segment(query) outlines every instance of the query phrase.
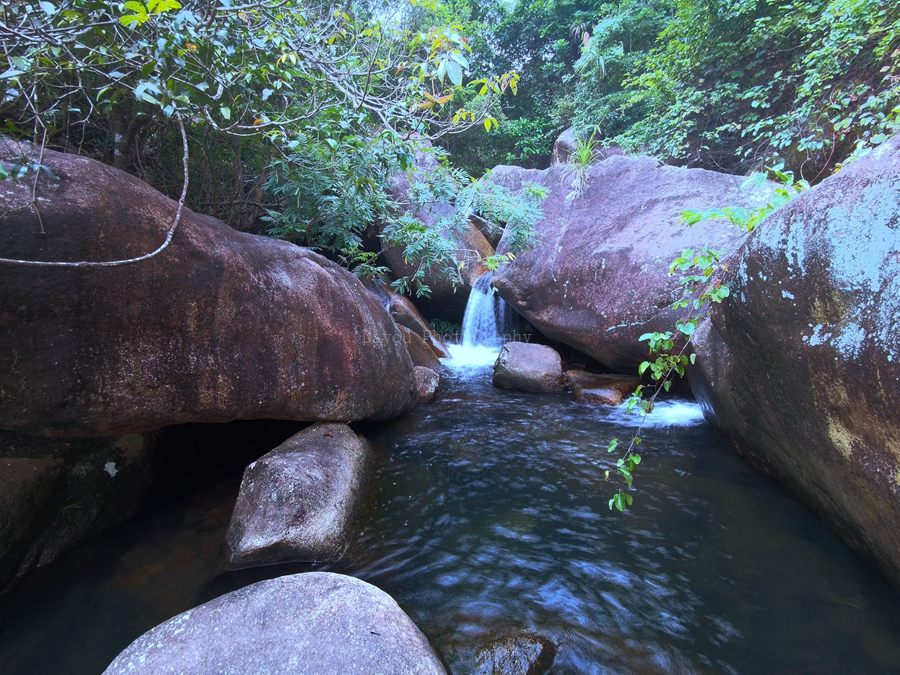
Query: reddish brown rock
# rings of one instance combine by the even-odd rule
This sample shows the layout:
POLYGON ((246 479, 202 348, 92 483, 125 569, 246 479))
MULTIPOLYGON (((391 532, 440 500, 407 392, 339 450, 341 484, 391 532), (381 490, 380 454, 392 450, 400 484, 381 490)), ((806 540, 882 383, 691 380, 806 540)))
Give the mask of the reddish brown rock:
POLYGON ((362 498, 373 461, 373 451, 365 438, 357 436, 346 424, 320 423, 308 427, 248 466, 245 471, 232 518, 225 537, 224 554, 226 568, 231 570, 261 565, 300 561, 327 561, 339 558, 356 530, 356 520, 362 507, 362 498))
POLYGON ((560 355, 549 346, 519 342, 507 342, 503 347, 494 367, 493 382, 494 386, 501 388, 542 393, 558 392, 562 389, 563 377, 560 355))
MULTIPOLYGON (((411 409, 418 397, 408 353, 391 318, 353 275, 314 253, 288 243, 233 231, 220 221, 185 211, 171 245, 157 256, 142 262, 107 268, 55 268, 0 265, 0 428, 42 435, 111 436, 185 422, 222 422, 235 419, 336 420, 386 419, 411 409)), ((0 212, 7 212, 0 227, 0 257, 54 261, 108 261, 143 255, 157 248, 164 240, 176 211, 176 204, 137 179, 90 159, 47 151, 43 160, 61 179, 40 178, 37 194, 45 235, 29 205, 32 181, 3 181, 0 187, 0 212)), ((17 145, 7 143, 0 159, 8 162, 17 145)))
POLYGON ((779 210, 756 228, 737 258, 727 281, 732 295, 700 328, 695 339, 696 367, 689 371, 690 383, 709 420, 731 445, 762 471, 777 478, 821 513, 845 539, 874 562, 900 587, 900 289, 900 137, 895 137, 779 210))
POLYGON ((389 312, 396 323, 410 330, 423 338, 431 348, 437 358, 449 358, 449 352, 441 339, 434 331, 409 298, 395 292, 389 285, 382 281, 368 281, 366 286, 379 300, 389 312))
POLYGON ((419 402, 429 402, 433 400, 440 382, 440 375, 433 370, 424 367, 416 366, 415 371, 418 385, 419 397, 419 402))
POLYGON ((417 334, 403 326, 398 326, 409 351, 410 357, 414 365, 428 368, 435 371, 440 369, 441 365, 439 360, 429 344, 417 334))
POLYGON ((396 293, 392 293, 389 311, 392 317, 398 325, 406 327, 421 337, 430 346, 436 357, 441 358, 449 358, 449 352, 440 338, 418 311, 413 303, 407 298, 396 293))
POLYGON ((641 383, 640 377, 614 374, 602 374, 590 373, 579 370, 570 370, 565 373, 566 383, 575 395, 575 401, 594 404, 615 406, 620 404, 626 396, 630 396, 641 383))
MULTIPOLYGON (((544 186, 550 194, 542 203, 543 217, 535 227, 542 244, 494 273, 493 282, 502 298, 546 336, 580 350, 615 372, 634 372, 646 356, 647 344, 638 340, 642 333, 673 330, 676 314, 670 307, 681 293, 678 276, 669 275, 669 264, 685 250, 705 246, 727 252, 735 251, 747 235, 727 222, 709 221, 688 227, 678 222, 684 210, 705 210, 713 206, 750 206, 763 203, 770 192, 767 188, 740 190, 744 178, 700 170, 662 166, 653 158, 615 156, 595 164, 589 169, 587 187, 581 195, 570 199, 576 177, 573 168, 560 165, 541 171, 498 166, 491 179, 516 192, 526 180, 544 186)), ((506 250, 503 241, 497 252, 506 250)))

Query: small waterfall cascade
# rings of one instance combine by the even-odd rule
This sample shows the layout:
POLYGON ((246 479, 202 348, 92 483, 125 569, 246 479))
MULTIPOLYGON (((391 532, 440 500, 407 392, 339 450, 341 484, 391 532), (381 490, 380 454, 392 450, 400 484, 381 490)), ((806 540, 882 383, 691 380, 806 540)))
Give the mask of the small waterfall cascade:
POLYGON ((487 272, 477 279, 471 291, 463 319, 461 344, 447 346, 451 356, 446 365, 454 368, 464 368, 483 367, 493 365, 500 351, 503 339, 498 330, 499 321, 506 313, 505 303, 495 294, 491 286, 492 272, 487 272))
POLYGON ((478 278, 473 286, 467 303, 462 326, 462 346, 469 348, 480 346, 499 346, 500 338, 498 333, 497 306, 499 299, 491 288, 492 272, 487 272, 478 278))

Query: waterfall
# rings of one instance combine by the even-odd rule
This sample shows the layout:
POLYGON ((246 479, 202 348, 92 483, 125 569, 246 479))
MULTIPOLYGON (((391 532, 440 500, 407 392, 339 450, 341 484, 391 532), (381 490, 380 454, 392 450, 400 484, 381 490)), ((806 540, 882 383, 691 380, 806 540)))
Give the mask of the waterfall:
POLYGON ((500 345, 500 339, 498 333, 497 311, 496 307, 498 299, 491 286, 492 272, 487 272, 478 278, 473 286, 467 303, 462 326, 462 346, 469 348, 480 346, 494 347, 500 345))
POLYGON ((465 368, 492 366, 499 354, 503 340, 498 330, 498 317, 502 323, 505 313, 505 304, 493 291, 491 285, 492 273, 488 272, 477 279, 471 290, 463 320, 461 345, 448 345, 451 357, 446 364, 453 368, 465 368))

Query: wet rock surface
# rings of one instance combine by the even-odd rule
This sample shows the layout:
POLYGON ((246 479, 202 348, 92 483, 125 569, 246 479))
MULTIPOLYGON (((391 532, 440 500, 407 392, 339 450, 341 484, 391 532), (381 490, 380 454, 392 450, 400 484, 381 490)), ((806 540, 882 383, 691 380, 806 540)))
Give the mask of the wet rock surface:
POLYGON ((525 633, 518 635, 505 637, 490 643, 476 652, 477 675, 546 675, 553 666, 557 651, 556 643, 547 638, 536 634, 525 633))
POLYGON ((558 392, 563 388, 563 377, 561 359, 558 353, 550 347, 533 343, 507 342, 503 347, 494 367, 493 382, 494 386, 506 389, 544 393, 558 392))
POLYGON ((441 366, 439 359, 430 345, 419 335, 404 326, 398 326, 399 331, 403 337, 413 364, 417 367, 424 367, 436 371, 440 370, 441 366))
MULTIPOLYGON (((728 253, 735 252, 748 235, 735 227, 714 219, 688 227, 680 222, 683 210, 703 211, 714 206, 751 206, 765 204, 770 188, 740 189, 745 178, 701 170, 662 166, 653 158, 616 156, 594 164, 587 173, 587 188, 579 195, 573 195, 578 178, 572 167, 559 165, 543 171, 497 166, 490 179, 516 192, 528 181, 546 187, 549 196, 540 204, 544 215, 534 228, 542 244, 497 271, 492 280, 501 297, 548 338, 577 348, 613 372, 633 372, 646 357, 646 343, 638 340, 643 333, 672 330, 677 314, 670 307, 682 295, 678 277, 669 273, 669 264, 686 250, 705 246, 728 253)), ((501 240, 497 253, 504 253, 507 245, 501 240)))
POLYGON ((429 402, 433 400, 440 383, 440 375, 433 370, 424 367, 416 366, 415 372, 418 385, 419 397, 419 402, 429 402))
POLYGON ((780 209, 757 228, 730 268, 731 299, 714 309, 711 319, 701 325, 695 338, 696 366, 689 370, 690 383, 709 421, 739 453, 765 473, 776 477, 821 513, 850 543, 874 561, 896 585, 900 585, 900 313, 900 138, 895 137, 780 209))
POLYGON ((222 596, 179 615, 145 633, 121 653, 106 670, 104 675, 189 673, 193 675, 400 675, 446 675, 446 671, 427 639, 390 596, 370 584, 354 578, 326 572, 311 572, 259 582, 222 596))
POLYGON ((225 568, 234 569, 285 562, 334 560, 340 556, 354 534, 373 460, 373 451, 368 442, 344 424, 320 423, 308 427, 248 466, 245 471, 233 516, 225 537, 224 548, 225 568))
MULTIPOLYGON (((410 360, 392 318, 352 274, 316 254, 286 242, 237 232, 218 220, 185 210, 170 245, 154 258, 117 267, 63 268, 0 265, 0 428, 45 436, 116 436, 184 422, 223 422, 236 419, 339 420, 385 419, 408 411, 418 399, 410 360)), ((0 211, 6 212, 0 238, 0 257, 44 261, 112 261, 145 255, 162 245, 176 215, 177 204, 138 179, 84 157, 47 151, 43 161, 60 179, 40 176, 37 193, 45 235, 31 209, 31 182, 4 181, 0 189, 0 211)), ((0 152, 2 162, 29 150, 10 141, 0 152)))
POLYGON ((617 405, 634 392, 641 383, 641 379, 637 377, 617 374, 599 374, 586 372, 582 370, 569 370, 565 372, 566 383, 572 391, 576 401, 581 402, 602 405, 617 405))

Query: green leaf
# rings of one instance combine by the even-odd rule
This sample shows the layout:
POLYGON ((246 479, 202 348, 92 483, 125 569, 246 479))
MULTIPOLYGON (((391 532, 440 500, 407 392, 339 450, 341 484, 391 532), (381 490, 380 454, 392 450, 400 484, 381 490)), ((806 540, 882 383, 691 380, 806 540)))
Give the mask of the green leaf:
POLYGON ((9 178, 9 174, 4 165, 0 161, 0 180, 5 180, 9 178))
POLYGON ((615 438, 610 441, 610 442, 607 449, 609 453, 613 453, 619 444, 619 439, 615 438))
POLYGON ((462 86, 463 75, 461 66, 456 61, 447 61, 447 73, 450 80, 455 86, 462 86))

